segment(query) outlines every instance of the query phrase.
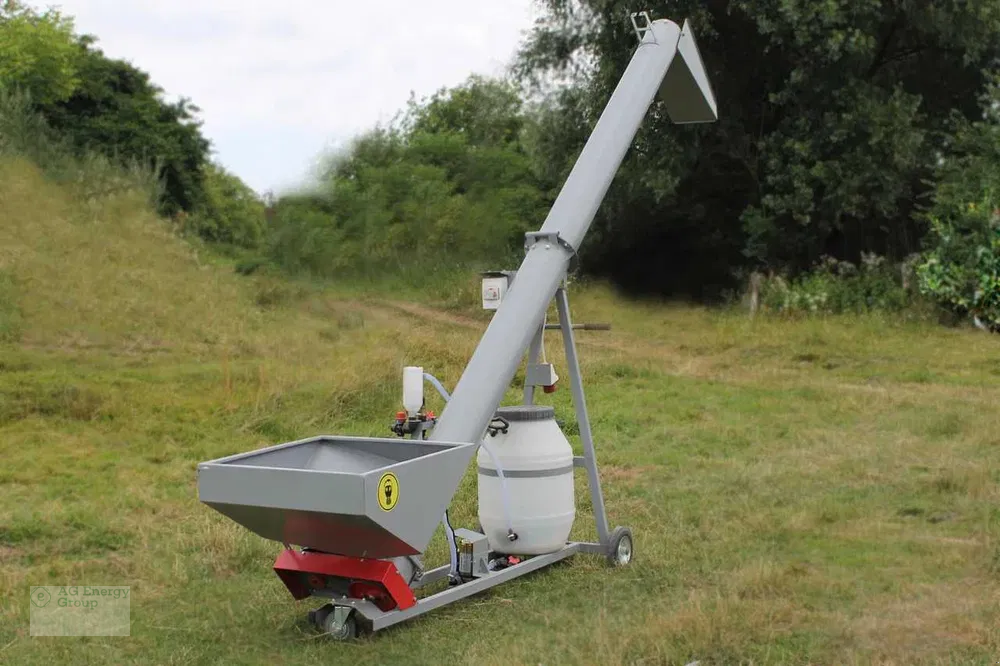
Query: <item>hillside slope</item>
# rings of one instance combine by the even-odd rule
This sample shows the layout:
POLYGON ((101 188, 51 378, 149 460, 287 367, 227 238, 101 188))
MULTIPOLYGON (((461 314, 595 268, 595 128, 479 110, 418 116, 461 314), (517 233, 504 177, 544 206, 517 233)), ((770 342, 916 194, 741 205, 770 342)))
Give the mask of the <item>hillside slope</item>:
POLYGON ((66 189, 45 181, 39 170, 25 160, 0 160, 0 196, 5 218, 0 230, 0 270, 15 279, 15 296, 22 321, 22 342, 27 345, 158 349, 212 342, 259 323, 233 277, 200 265, 191 247, 171 235, 164 224, 149 212, 142 193, 131 190, 86 206, 66 189))
MULTIPOLYGON (((281 546, 255 538, 197 503, 195 467, 200 461, 323 432, 385 435, 399 399, 401 366, 419 363, 453 387, 489 318, 475 306, 475 277, 440 289, 453 299, 445 311, 427 295, 400 303, 398 293, 290 282, 274 276, 243 278, 192 251, 129 197, 88 204, 46 181, 26 163, 0 161, 0 263, 3 313, 19 312, 0 353, 0 662, 24 664, 76 663, 491 664, 625 663, 780 664, 795 663, 992 664, 1000 650, 1000 491, 1000 430, 997 339, 982 334, 871 320, 748 321, 744 315, 623 300, 599 285, 572 290, 575 320, 612 322, 609 333, 581 333, 580 342, 611 523, 633 526, 637 541, 635 566, 612 572, 586 556, 412 622, 356 646, 316 640, 304 619, 313 603, 293 603, 269 568, 281 546), (43 584, 131 585, 130 639, 39 639, 28 635, 28 586, 43 584)), ((475 478, 470 469, 454 503, 454 522, 470 526, 475 521, 475 478)), ((593 538, 585 476, 579 475, 577 538, 593 538)), ((547 397, 576 441, 566 387, 547 397)), ((547 356, 566 374, 557 336, 547 340, 547 356)), ((427 557, 432 564, 446 559, 440 533, 427 557)))

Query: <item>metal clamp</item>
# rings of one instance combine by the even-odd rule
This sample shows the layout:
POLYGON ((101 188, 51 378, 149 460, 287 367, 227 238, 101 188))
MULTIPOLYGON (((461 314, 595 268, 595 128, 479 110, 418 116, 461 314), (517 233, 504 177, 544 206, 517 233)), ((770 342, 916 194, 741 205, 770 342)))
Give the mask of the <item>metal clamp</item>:
POLYGON ((577 254, 576 249, 571 245, 557 232, 535 231, 537 232, 529 232, 525 233, 525 249, 528 250, 541 240, 549 243, 555 243, 568 250, 573 255, 577 254))
POLYGON ((630 17, 633 28, 639 41, 642 42, 645 33, 650 31, 653 35, 653 41, 656 42, 655 33, 652 33, 652 21, 648 11, 631 13, 630 17), (637 17, 641 17, 645 21, 645 25, 640 25, 639 21, 637 21, 637 17))

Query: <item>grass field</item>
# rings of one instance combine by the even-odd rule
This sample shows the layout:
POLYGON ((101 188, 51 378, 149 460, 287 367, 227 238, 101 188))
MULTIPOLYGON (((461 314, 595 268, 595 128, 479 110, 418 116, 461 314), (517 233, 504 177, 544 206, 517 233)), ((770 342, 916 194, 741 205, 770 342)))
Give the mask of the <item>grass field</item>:
MULTIPOLYGON (((866 319, 750 320, 742 314, 623 300, 599 285, 571 291, 575 319, 612 322, 611 333, 580 333, 579 342, 610 521, 634 528, 637 554, 631 567, 613 570, 585 555, 351 645, 318 638, 304 617, 318 602, 293 602, 269 567, 282 546, 256 538, 197 502, 195 467, 200 461, 314 434, 385 435, 398 403, 401 366, 419 363, 453 387, 488 320, 476 304, 476 276, 411 299, 384 289, 300 284, 265 276, 246 278, 197 255, 122 197, 85 212, 26 165, 7 161, 0 171, 0 383, 0 663, 271 664, 778 664, 996 664, 1000 654, 1000 340, 982 333, 866 319), (130 585, 132 626, 129 638, 31 638, 28 629, 29 585, 130 585)), ((474 525, 476 480, 470 469, 452 507, 456 524, 474 525)), ((585 476, 579 473, 577 538, 593 538, 585 476)), ((547 397, 577 445, 568 388, 547 397)), ((440 532, 427 557, 433 564, 447 560, 440 532)), ((566 374, 557 336, 551 335, 548 355, 566 374)))

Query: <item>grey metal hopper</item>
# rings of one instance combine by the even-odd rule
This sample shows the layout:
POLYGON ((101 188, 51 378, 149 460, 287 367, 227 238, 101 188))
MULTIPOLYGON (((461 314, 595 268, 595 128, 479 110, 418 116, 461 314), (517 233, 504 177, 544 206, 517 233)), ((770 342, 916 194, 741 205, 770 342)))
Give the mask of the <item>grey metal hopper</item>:
POLYGON ((370 558, 386 558, 423 553, 478 447, 474 444, 406 439, 322 436, 269 447, 202 463, 198 467, 199 500, 264 538, 340 555, 370 558))

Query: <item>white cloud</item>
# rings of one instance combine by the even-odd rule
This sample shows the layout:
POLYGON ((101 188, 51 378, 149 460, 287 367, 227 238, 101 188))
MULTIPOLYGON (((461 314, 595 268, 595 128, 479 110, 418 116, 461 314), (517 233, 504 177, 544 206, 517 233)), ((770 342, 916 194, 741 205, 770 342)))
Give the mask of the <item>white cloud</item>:
POLYGON ((457 0, 385 0, 376 4, 336 0, 53 0, 65 14, 75 17, 78 32, 93 34, 107 55, 128 60, 147 72, 170 96, 185 96, 201 108, 205 135, 213 141, 219 160, 259 191, 298 183, 314 157, 327 145, 338 144, 380 121, 387 121, 404 106, 412 90, 421 97, 441 87, 458 84, 473 72, 498 74, 513 55, 536 12, 532 0, 461 1, 457 0))

